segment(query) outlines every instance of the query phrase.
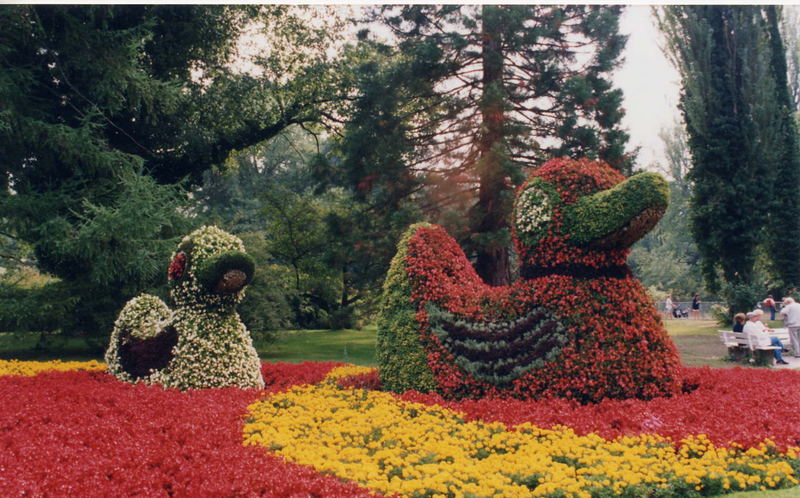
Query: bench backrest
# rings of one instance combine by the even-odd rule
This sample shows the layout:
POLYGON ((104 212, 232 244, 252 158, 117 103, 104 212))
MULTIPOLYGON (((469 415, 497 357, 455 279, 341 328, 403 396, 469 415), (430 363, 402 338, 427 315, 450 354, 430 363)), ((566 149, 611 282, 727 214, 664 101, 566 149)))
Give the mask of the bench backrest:
MULTIPOLYGON (((757 338, 746 333, 742 332, 735 332, 728 330, 717 330, 723 343, 728 347, 746 347, 752 350, 758 349, 759 345, 757 338)), ((789 335, 787 331, 780 331, 772 335, 777 336, 786 347, 789 343, 789 335)))

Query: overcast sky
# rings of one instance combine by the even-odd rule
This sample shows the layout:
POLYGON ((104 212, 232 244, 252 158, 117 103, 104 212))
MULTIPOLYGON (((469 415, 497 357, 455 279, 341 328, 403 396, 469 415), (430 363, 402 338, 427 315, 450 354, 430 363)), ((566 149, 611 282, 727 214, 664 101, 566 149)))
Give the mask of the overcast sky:
POLYGON ((623 123, 631 135, 630 148, 641 146, 638 161, 639 167, 646 167, 654 161, 663 162, 664 153, 659 134, 662 127, 672 126, 673 122, 680 117, 677 109, 680 79, 678 74, 660 50, 661 37, 651 15, 649 6, 629 6, 624 12, 620 25, 620 31, 629 36, 624 54, 625 62, 617 71, 614 78, 617 87, 624 91, 624 106, 626 113, 623 123))

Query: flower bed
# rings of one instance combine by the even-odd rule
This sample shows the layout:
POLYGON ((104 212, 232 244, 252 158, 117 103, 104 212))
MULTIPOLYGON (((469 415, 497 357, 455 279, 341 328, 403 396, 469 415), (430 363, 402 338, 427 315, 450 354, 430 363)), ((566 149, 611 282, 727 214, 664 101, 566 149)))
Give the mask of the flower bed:
POLYGON ((601 496, 707 496, 737 489, 765 489, 796 485, 800 462, 800 429, 794 421, 800 402, 794 392, 800 385, 800 371, 684 369, 685 392, 674 397, 650 400, 609 400, 586 406, 562 399, 531 401, 496 399, 446 401, 433 394, 379 392, 376 370, 334 363, 264 364, 261 370, 267 387, 264 391, 233 388, 185 391, 121 382, 98 370, 100 363, 4 362, 0 364, 0 446, 0 495, 34 494, 95 496, 113 494, 176 495, 365 496, 375 492, 406 495, 601 496))

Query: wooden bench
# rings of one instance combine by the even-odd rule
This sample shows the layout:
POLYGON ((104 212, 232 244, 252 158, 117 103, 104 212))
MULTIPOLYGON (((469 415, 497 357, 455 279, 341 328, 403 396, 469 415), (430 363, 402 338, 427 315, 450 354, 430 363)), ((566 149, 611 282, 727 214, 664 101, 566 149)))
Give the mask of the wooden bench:
MULTIPOLYGON (((771 345, 767 346, 759 345, 757 338, 749 334, 742 332, 735 332, 728 330, 718 330, 721 340, 728 349, 731 357, 735 360, 741 360, 752 357, 761 364, 770 364, 769 360, 773 351, 781 348, 771 345)), ((778 337, 785 348, 790 348, 790 342, 789 335, 787 329, 775 329, 775 332, 770 334, 770 337, 778 337)))

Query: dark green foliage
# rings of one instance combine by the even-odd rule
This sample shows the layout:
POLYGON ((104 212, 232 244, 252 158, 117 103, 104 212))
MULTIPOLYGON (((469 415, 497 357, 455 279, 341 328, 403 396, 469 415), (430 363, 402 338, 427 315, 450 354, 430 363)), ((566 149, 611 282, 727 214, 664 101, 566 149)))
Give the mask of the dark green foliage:
POLYGON ((427 356, 419 338, 418 324, 416 320, 417 309, 411 298, 411 285, 406 270, 407 244, 418 228, 428 224, 416 224, 411 226, 401 238, 397 245, 397 252, 393 259, 383 287, 383 294, 378 325, 376 352, 382 386, 389 391, 400 392, 412 389, 428 393, 436 387, 432 373, 427 363, 427 356))
MULTIPOLYGON (((682 77, 681 109, 686 125, 693 164, 688 176, 693 185, 691 204, 692 232, 701 256, 703 272, 711 291, 719 290, 718 273, 730 288, 752 285, 757 249, 764 237, 760 229, 771 206, 768 200, 775 196, 775 154, 779 149, 775 127, 775 80, 771 69, 767 36, 761 7, 711 5, 665 7, 660 18, 661 29, 666 35, 670 54, 682 77)), ((753 302, 730 302, 732 312, 745 311, 753 302)))
MULTIPOLYGON (((659 215, 665 210, 669 202, 669 188, 665 180, 658 173, 644 172, 636 175, 612 188, 590 196, 585 196, 566 208, 564 215, 566 233, 570 234, 569 242, 578 245, 600 240, 616 233, 632 220, 649 209, 660 210, 659 215)), ((635 231, 629 235, 636 240, 643 234, 635 231)), ((648 232, 651 225, 646 225, 648 232)))
POLYGON ((775 115, 770 123, 773 127, 776 135, 773 167, 775 181, 767 218, 768 251, 773 270, 785 290, 800 285, 800 213, 800 146, 794 106, 787 77, 787 59, 779 28, 780 7, 772 6, 764 6, 767 18, 767 30, 769 34, 770 65, 775 83, 775 115))
POLYGON ((196 221, 183 188, 200 179, 204 171, 222 164, 233 149, 241 149, 275 136, 291 124, 318 121, 327 66, 324 61, 329 31, 308 29, 291 7, 74 5, 26 6, 0 6, 0 157, 0 232, 31 245, 37 267, 61 279, 78 301, 62 328, 73 335, 107 336, 115 312, 130 297, 144 290, 156 291, 175 237, 192 229, 196 221), (251 21, 262 21, 280 33, 270 40, 285 47, 278 54, 258 61, 266 76, 262 80, 229 70, 238 36, 251 21), (292 47, 296 38, 304 40, 302 58, 292 47))
POLYGON ((229 251, 217 255, 203 262, 201 266, 195 269, 195 274, 200 284, 209 292, 213 292, 225 273, 231 270, 238 270, 242 272, 247 276, 244 285, 248 285, 252 280, 255 273, 255 263, 252 257, 248 254, 236 251, 229 251))
POLYGON ((535 309, 525 316, 510 320, 499 320, 488 322, 474 322, 464 319, 440 309, 430 303, 426 308, 431 331, 445 348, 455 357, 455 363, 465 371, 481 381, 500 386, 507 384, 528 372, 558 358, 562 347, 567 341, 565 328, 543 309, 535 309))

